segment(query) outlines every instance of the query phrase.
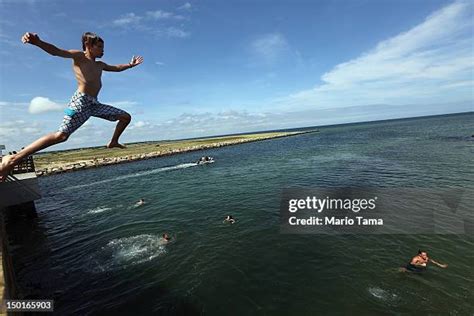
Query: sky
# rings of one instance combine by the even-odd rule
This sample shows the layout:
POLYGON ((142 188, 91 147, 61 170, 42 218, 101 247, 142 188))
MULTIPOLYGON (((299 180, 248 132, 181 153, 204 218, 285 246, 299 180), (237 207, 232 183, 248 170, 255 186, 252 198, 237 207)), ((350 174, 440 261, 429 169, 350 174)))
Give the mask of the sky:
MULTIPOLYGON (((0 144, 6 144, 8 150, 16 150, 45 134, 57 131, 64 115, 64 110, 77 87, 71 68, 72 60, 49 55, 37 47, 20 42, 24 32, 36 32, 41 39, 64 49, 81 49, 81 34, 87 31, 95 32, 105 40, 105 53, 101 60, 111 65, 128 63, 134 54, 145 57, 142 65, 119 73, 103 72, 99 101, 124 109, 132 115, 132 121, 121 138, 123 142, 175 139, 409 117, 474 111, 474 2, 468 0, 454 1, 428 0, 356 0, 200 1, 124 1, 0 0, 0 144)), ((54 146, 51 150, 104 145, 109 141, 115 126, 114 122, 91 118, 64 143, 54 146)))

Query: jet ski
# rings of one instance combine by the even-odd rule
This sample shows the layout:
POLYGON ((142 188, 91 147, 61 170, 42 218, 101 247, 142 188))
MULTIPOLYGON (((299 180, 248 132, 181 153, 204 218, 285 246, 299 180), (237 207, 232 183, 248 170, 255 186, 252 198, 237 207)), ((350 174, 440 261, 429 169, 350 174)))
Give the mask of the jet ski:
POLYGON ((197 162, 196 160, 196 164, 200 165, 214 163, 214 158, 212 157, 206 156, 201 157, 197 162))

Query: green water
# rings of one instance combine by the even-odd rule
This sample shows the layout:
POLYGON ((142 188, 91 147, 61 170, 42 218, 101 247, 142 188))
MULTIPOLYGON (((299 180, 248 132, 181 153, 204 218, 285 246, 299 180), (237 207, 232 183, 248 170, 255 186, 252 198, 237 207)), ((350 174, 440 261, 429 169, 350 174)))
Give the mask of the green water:
POLYGON ((332 236, 313 234, 294 235, 280 234, 280 195, 284 188, 341 187, 371 186, 389 188, 472 188, 474 177, 472 165, 474 142, 473 114, 456 115, 319 128, 320 132, 156 159, 39 179, 44 196, 37 204, 38 218, 24 222, 10 220, 11 229, 23 232, 14 242, 18 246, 13 255, 20 287, 32 297, 54 299, 56 314, 129 314, 282 315, 397 315, 422 313, 429 315, 473 315, 473 235, 434 234, 374 235, 365 234, 332 236), (419 248, 426 249, 433 258, 450 265, 446 270, 431 266, 423 276, 398 272, 398 267, 406 264, 419 248), (202 155, 211 155, 217 160, 213 165, 195 166, 192 162, 202 155), (172 243, 162 245, 159 238, 164 231, 173 236, 172 243), (238 220, 235 225, 224 225, 221 220, 230 213, 238 220), (133 207, 138 198, 146 199, 146 205, 133 207))

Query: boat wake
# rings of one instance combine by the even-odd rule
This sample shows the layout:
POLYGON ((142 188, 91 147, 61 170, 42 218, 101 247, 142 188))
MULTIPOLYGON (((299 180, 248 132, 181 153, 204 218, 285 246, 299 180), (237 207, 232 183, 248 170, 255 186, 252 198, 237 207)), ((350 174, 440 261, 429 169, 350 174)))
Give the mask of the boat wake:
POLYGON ((111 182, 123 180, 138 177, 169 171, 183 169, 198 166, 198 163, 185 163, 177 165, 159 168, 147 171, 140 172, 132 174, 120 176, 112 178, 88 183, 79 185, 72 186, 64 188, 64 190, 72 190, 80 188, 92 186, 106 183, 111 182))

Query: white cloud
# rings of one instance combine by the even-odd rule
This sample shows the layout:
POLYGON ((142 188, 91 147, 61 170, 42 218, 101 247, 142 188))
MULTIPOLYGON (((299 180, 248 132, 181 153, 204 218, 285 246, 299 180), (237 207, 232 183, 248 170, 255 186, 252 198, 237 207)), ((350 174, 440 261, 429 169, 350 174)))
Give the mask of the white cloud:
MULTIPOLYGON (((312 109, 303 111, 271 112, 250 112, 230 110, 216 113, 184 113, 172 119, 162 122, 143 120, 131 123, 120 140, 124 142, 131 142, 147 140, 174 139, 217 135, 270 130, 334 124, 362 121, 368 121, 385 119, 451 113, 453 108, 461 109, 457 112, 465 112, 472 109, 472 104, 468 102, 463 104, 451 104, 441 103, 419 108, 409 104, 401 106, 384 105, 384 112, 377 111, 378 105, 349 107, 330 109, 312 109)), ((90 119, 65 143, 54 147, 58 149, 100 145, 107 143, 113 130, 112 123, 92 117, 93 124, 90 119)), ((45 132, 50 132, 51 128, 42 129, 40 123, 18 120, 10 122, 0 122, 0 139, 10 149, 19 148, 32 141, 45 132), (21 134, 21 139, 17 136, 21 134)))
POLYGON ((279 33, 273 33, 269 34, 266 34, 255 40, 251 44, 251 49, 257 56, 261 58, 267 62, 272 63, 276 61, 284 52, 288 51, 289 47, 287 41, 283 35, 279 33))
POLYGON ((441 88, 447 88, 464 87, 473 87, 474 85, 474 79, 470 79, 472 80, 468 80, 462 81, 454 82, 441 86, 441 88))
POLYGON ((138 105, 138 103, 134 101, 117 101, 113 102, 107 102, 111 105, 118 108, 130 108, 138 105))
POLYGON ((269 130, 337 124, 352 122, 368 121, 442 114, 453 112, 465 112, 472 108, 472 104, 468 102, 462 103, 435 103, 428 106, 418 107, 409 104, 393 106, 389 105, 381 105, 385 108, 383 112, 378 111, 379 105, 356 106, 333 109, 312 109, 300 111, 291 111, 253 112, 229 110, 217 113, 204 113, 192 114, 186 113, 158 125, 150 123, 143 132, 147 139, 157 139, 195 137, 201 136, 238 133, 269 130))
POLYGON ((23 133, 26 133, 35 134, 40 132, 40 129, 36 127, 26 127, 21 129, 23 135, 23 133))
POLYGON ((152 125, 148 122, 144 121, 136 121, 138 122, 134 122, 129 128, 131 130, 135 129, 139 129, 151 126, 152 125))
POLYGON ((14 102, 0 101, 0 109, 11 110, 12 107, 25 106, 29 105, 27 104, 29 103, 19 102, 14 102))
POLYGON ((147 125, 147 123, 143 121, 139 121, 135 123, 134 126, 139 128, 141 127, 145 127, 143 126, 147 125))
POLYGON ((163 26, 162 24, 158 25, 156 24, 157 20, 161 22, 165 21, 169 22, 186 20, 187 18, 181 15, 175 14, 174 13, 160 10, 148 11, 142 15, 139 15, 132 12, 126 14, 112 21, 112 26, 119 27, 129 30, 137 30, 150 33, 156 36, 162 36, 180 38, 185 38, 191 34, 180 28, 173 26, 163 26))
POLYGON ((64 106, 54 102, 47 98, 43 97, 36 97, 31 100, 28 111, 32 114, 37 114, 52 111, 61 111, 66 107, 64 106))
POLYGON ((31 139, 37 137, 42 131, 42 124, 35 122, 27 122, 23 120, 17 120, 13 121, 5 122, 0 123, 0 138, 2 139, 2 143, 8 144, 12 143, 12 140, 18 141, 19 140, 24 141, 24 139, 31 139))
POLYGON ((0 126, 0 137, 4 138, 15 135, 19 135, 19 133, 16 133, 14 132, 18 130, 14 127, 12 126, 0 126))
POLYGON ((181 20, 185 19, 183 16, 174 14, 174 13, 164 11, 160 10, 155 10, 157 11, 150 11, 146 12, 146 17, 149 18, 156 20, 161 20, 170 19, 181 20))
POLYGON ((248 130, 255 130, 269 128, 273 122, 274 115, 269 116, 265 113, 250 113, 246 111, 241 111, 229 110, 216 113, 205 113, 193 114, 185 113, 171 120, 166 121, 162 126, 163 132, 173 132, 177 134, 181 134, 185 132, 189 135, 193 135, 198 131, 202 133, 213 134, 236 132, 248 130))
POLYGON ((430 15, 420 24, 405 32, 380 42, 375 48, 352 60, 340 64, 321 76, 322 84, 311 89, 298 92, 277 102, 283 105, 302 108, 307 107, 328 107, 383 103, 402 104, 445 100, 450 101, 472 99, 473 80, 474 62, 472 46, 472 31, 474 24, 472 17, 474 3, 459 1, 445 7, 430 15))
POLYGON ((138 16, 133 13, 128 13, 117 19, 112 22, 115 26, 127 26, 131 24, 138 24, 142 19, 142 17, 138 16))
POLYGON ((191 11, 192 9, 192 5, 188 2, 185 3, 185 4, 179 7, 178 6, 178 10, 180 10, 191 11))
POLYGON ((161 66, 166 65, 162 62, 156 61, 155 64, 161 66))
POLYGON ((252 113, 230 110, 217 113, 184 113, 172 119, 163 122, 149 121, 139 121, 134 123, 128 128, 129 132, 124 134, 127 141, 134 141, 147 139, 151 140, 184 138, 197 136, 216 135, 226 133, 230 133, 270 129, 275 120, 281 122, 281 118, 278 114, 252 113))
POLYGON ((164 30, 163 34, 165 34, 169 37, 184 38, 188 37, 190 34, 190 33, 178 28, 172 27, 168 27, 168 28, 164 30))

